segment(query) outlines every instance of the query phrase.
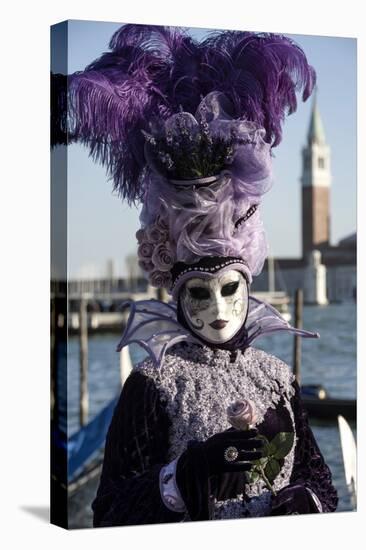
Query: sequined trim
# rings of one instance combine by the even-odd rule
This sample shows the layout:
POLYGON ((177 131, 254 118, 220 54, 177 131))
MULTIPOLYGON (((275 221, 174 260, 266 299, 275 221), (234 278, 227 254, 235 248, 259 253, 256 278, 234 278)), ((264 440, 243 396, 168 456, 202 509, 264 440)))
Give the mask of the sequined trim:
POLYGON ((214 504, 213 520, 224 519, 228 519, 243 518, 248 516, 244 500, 243 495, 239 495, 236 499, 228 499, 224 501, 216 501, 214 504))
POLYGON ((214 520, 221 519, 231 519, 253 517, 263 517, 271 515, 271 494, 267 491, 258 496, 255 496, 248 501, 244 500, 243 495, 238 495, 237 499, 228 499, 224 501, 215 501, 213 518, 214 520))

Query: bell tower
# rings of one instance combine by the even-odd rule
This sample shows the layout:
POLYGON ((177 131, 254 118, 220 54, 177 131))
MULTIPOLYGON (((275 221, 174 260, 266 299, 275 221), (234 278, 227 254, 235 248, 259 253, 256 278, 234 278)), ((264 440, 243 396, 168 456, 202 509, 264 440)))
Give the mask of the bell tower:
POLYGON ((313 249, 321 249, 328 246, 330 242, 330 185, 331 181, 330 162, 330 149, 326 142, 324 130, 322 122, 318 108, 315 94, 309 128, 307 136, 307 144, 302 150, 302 174, 301 178, 302 188, 302 256, 305 260, 313 249))

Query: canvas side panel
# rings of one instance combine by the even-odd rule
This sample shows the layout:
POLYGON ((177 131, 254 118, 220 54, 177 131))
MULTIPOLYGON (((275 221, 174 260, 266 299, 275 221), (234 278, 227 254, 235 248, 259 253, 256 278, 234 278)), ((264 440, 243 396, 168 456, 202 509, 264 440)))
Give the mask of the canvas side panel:
POLYGON ((51 26, 51 194, 51 357, 51 523, 68 528, 67 515, 67 157, 66 104, 68 32, 68 21, 51 26))

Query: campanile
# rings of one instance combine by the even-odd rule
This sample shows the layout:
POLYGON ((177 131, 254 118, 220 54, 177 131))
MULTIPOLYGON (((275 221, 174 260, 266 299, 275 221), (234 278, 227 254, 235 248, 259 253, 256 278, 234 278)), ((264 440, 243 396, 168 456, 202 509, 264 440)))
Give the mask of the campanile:
POLYGON ((320 250, 324 247, 328 246, 330 242, 330 185, 331 181, 330 162, 330 149, 326 142, 324 130, 318 109, 315 94, 307 138, 307 144, 302 150, 302 174, 301 178, 302 188, 302 254, 304 259, 307 258, 310 251, 316 249, 320 250))

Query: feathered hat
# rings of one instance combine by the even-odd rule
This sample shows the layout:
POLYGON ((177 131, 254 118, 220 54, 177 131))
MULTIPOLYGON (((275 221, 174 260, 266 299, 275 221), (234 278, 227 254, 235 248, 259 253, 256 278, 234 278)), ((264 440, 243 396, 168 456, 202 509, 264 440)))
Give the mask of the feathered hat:
POLYGON ((153 285, 171 290, 181 273, 204 258, 232 258, 238 260, 249 281, 260 272, 267 254, 266 239, 258 207, 262 196, 272 183, 271 150, 281 142, 283 119, 297 108, 296 92, 301 92, 304 101, 310 96, 315 83, 315 73, 301 48, 288 38, 278 34, 235 31, 213 31, 201 42, 195 40, 183 28, 132 24, 121 27, 113 36, 109 44, 110 50, 83 70, 68 76, 53 75, 52 137, 55 143, 81 142, 89 148, 91 156, 105 166, 120 196, 130 203, 142 203, 141 228, 137 233, 140 266, 147 272, 153 285))

